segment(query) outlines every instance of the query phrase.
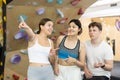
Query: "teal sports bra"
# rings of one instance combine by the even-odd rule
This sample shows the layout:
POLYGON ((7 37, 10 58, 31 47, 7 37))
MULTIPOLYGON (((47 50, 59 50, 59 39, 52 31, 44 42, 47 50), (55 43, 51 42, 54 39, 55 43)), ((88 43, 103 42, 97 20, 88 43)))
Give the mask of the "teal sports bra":
POLYGON ((61 42, 59 46, 58 54, 58 58, 63 59, 67 59, 68 57, 72 57, 78 59, 79 59, 79 50, 80 44, 80 40, 78 40, 76 45, 74 49, 70 49, 64 46, 64 42, 65 42, 67 36, 65 36, 61 42))

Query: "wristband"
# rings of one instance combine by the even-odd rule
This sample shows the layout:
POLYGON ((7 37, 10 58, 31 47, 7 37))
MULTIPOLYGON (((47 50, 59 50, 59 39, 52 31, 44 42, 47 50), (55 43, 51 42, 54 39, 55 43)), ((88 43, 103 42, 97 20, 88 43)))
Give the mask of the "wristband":
POLYGON ((102 68, 106 67, 105 66, 105 64, 100 67, 102 68))

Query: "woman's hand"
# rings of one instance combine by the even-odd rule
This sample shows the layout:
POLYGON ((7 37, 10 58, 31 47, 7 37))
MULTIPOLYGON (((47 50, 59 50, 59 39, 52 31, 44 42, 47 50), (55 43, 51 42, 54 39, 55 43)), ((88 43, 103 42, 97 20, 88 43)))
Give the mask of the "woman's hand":
POLYGON ((55 65, 54 68, 54 73, 57 77, 59 74, 59 69, 58 65, 55 65))
POLYGON ((55 55, 57 55, 57 51, 60 49, 58 48, 54 49, 51 49, 50 52, 50 56, 55 55))
POLYGON ((76 59, 69 56, 65 61, 68 63, 75 63, 77 60, 76 59))
POLYGON ((29 27, 25 22, 21 22, 18 27, 21 29, 28 29, 29 27))
MULTIPOLYGON (((56 66, 58 58, 57 55, 57 50, 60 48, 55 48, 57 49, 51 49, 49 55, 49 60, 53 67, 54 68, 56 66)), ((55 71, 56 73, 56 70, 55 71)))
POLYGON ((86 78, 88 79, 92 78, 92 73, 86 68, 84 68, 84 73, 86 78))

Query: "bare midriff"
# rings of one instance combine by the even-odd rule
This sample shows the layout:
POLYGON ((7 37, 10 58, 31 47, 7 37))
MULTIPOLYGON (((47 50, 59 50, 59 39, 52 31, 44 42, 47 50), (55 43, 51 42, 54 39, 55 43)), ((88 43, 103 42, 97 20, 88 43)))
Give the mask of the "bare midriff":
POLYGON ((34 63, 30 62, 29 66, 42 66, 40 67, 45 66, 47 66, 51 64, 39 63, 34 63))

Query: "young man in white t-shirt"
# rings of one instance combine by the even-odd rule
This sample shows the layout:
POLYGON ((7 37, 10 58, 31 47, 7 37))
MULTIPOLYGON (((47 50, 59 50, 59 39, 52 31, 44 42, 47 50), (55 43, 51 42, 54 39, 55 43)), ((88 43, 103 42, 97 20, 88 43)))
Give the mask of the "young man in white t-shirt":
POLYGON ((93 22, 91 23, 90 23, 88 27, 89 29, 89 35, 91 40, 89 40, 85 42, 86 50, 87 50, 86 53, 86 65, 84 69, 85 74, 84 79, 85 80, 109 80, 111 75, 111 71, 113 67, 113 52, 111 46, 106 42, 102 40, 100 36, 102 31, 102 28, 101 23, 97 22, 93 22))

